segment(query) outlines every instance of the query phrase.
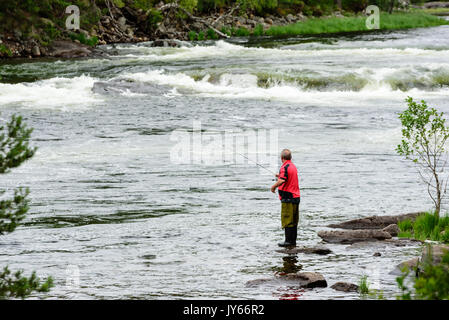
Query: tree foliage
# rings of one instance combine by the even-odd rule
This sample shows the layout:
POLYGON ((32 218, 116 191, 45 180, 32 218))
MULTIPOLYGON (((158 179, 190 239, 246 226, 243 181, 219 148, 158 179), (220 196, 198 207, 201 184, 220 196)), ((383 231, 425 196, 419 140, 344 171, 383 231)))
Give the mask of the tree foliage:
POLYGON ((37 277, 34 271, 29 278, 23 276, 23 271, 18 271, 13 274, 6 266, 1 273, 0 271, 0 299, 11 298, 24 298, 30 295, 33 291, 42 292, 48 292, 53 285, 53 281, 50 276, 45 282, 41 282, 39 278, 37 277))
POLYGON ((446 143, 449 136, 449 128, 446 124, 446 120, 443 116, 443 112, 439 112, 434 108, 429 108, 424 100, 419 103, 415 102, 410 96, 406 100, 408 107, 405 111, 399 114, 402 125, 402 141, 397 147, 398 154, 405 156, 405 158, 411 160, 418 165, 418 171, 422 179, 427 185, 428 193, 435 205, 435 213, 437 217, 440 211, 442 198, 446 191, 446 187, 448 178, 444 171, 448 159, 446 149, 446 143))
MULTIPOLYGON (((11 168, 17 167, 34 155, 36 148, 29 147, 29 141, 32 130, 23 123, 22 117, 13 115, 10 121, 6 126, 0 126, 0 174, 4 174, 9 172, 11 168)), ((17 298, 24 298, 29 295, 34 291, 41 292, 46 292, 52 287, 53 283, 51 276, 43 284, 34 272, 28 278, 22 275, 23 271, 19 271, 12 273, 6 266, 0 274, 0 300, 8 297, 17 298)), ((16 188, 12 199, 2 199, 0 202, 0 235, 6 234, 14 231, 29 209, 27 196, 29 192, 28 189, 20 188, 16 188)), ((7 191, 1 190, 0 195, 4 196, 7 191)))

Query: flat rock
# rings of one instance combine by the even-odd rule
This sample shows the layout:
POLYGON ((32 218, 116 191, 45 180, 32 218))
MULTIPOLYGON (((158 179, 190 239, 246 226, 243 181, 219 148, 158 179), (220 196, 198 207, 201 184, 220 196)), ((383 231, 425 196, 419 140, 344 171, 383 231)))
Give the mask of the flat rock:
POLYGON ((331 288, 338 291, 349 292, 358 292, 359 290, 359 286, 355 284, 344 282, 337 282, 331 286, 331 288))
POLYGON ((327 287, 327 282, 322 274, 314 272, 300 272, 296 273, 290 273, 277 275, 273 278, 270 278, 251 280, 246 283, 246 287, 256 287, 263 284, 268 284, 281 285, 286 284, 293 285, 297 285, 301 288, 308 288, 327 287))
POLYGON ((397 224, 390 224, 390 225, 386 227, 383 229, 382 230, 389 233, 392 237, 396 237, 399 234, 400 230, 397 224))
POLYGON ((417 216, 421 214, 421 212, 417 212, 415 213, 411 213, 399 215, 379 216, 373 216, 351 220, 336 224, 331 224, 327 226, 330 228, 349 229, 353 230, 368 229, 382 229, 387 227, 392 224, 396 224, 400 221, 408 219, 414 220, 417 216))
POLYGON ((299 253, 312 254, 325 255, 330 254, 333 252, 331 250, 325 247, 324 247, 318 246, 320 247, 302 247, 288 248, 276 250, 276 252, 291 254, 299 253))
POLYGON ((373 241, 392 239, 391 235, 387 232, 380 230, 328 230, 323 230, 318 232, 318 236, 322 238, 325 242, 334 243, 351 244, 356 242, 373 241))

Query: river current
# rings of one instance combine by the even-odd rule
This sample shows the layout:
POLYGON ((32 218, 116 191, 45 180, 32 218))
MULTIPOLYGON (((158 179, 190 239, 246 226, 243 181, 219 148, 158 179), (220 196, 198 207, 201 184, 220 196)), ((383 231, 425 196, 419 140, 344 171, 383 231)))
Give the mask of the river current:
POLYGON ((407 31, 280 39, 245 39, 185 44, 179 48, 154 48, 148 43, 105 46, 106 56, 98 58, 63 60, 14 61, 0 64, 0 114, 2 122, 18 112, 34 130, 31 144, 38 147, 36 156, 1 179, 1 187, 11 190, 17 186, 28 186, 30 190, 30 211, 22 226, 13 233, 0 237, 0 265, 55 277, 55 287, 48 293, 33 298, 112 299, 182 299, 205 298, 279 299, 293 295, 303 299, 359 299, 359 294, 343 294, 330 288, 303 290, 284 284, 246 287, 248 280, 273 277, 275 272, 298 269, 323 273, 329 286, 338 281, 358 282, 364 274, 387 298, 394 299, 398 291, 394 275, 390 274, 395 265, 418 254, 419 246, 357 245, 326 245, 334 252, 326 256, 299 254, 292 256, 277 252, 277 242, 282 240, 279 199, 269 190, 273 177, 252 162, 231 151, 235 157, 228 161, 208 162, 209 149, 202 161, 195 161, 195 149, 189 162, 172 155, 177 144, 173 132, 196 133, 265 132, 274 134, 276 147, 265 152, 274 159, 273 170, 280 165, 277 155, 282 148, 290 148, 299 171, 301 192, 299 245, 312 246, 322 243, 316 233, 329 224, 363 216, 397 214, 430 209, 432 204, 414 166, 396 155, 395 148, 402 138, 398 113, 406 108, 405 98, 409 96, 449 113, 449 26, 407 31))

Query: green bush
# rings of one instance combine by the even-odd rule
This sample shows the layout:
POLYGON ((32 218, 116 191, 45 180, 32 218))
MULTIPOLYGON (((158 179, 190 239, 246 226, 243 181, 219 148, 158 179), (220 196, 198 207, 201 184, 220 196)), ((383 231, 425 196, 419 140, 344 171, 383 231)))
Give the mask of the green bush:
POLYGON ((212 29, 210 28, 206 31, 207 39, 214 40, 218 39, 219 38, 215 31, 212 29))
POLYGON ((147 28, 150 30, 155 30, 159 22, 163 21, 163 17, 162 13, 158 10, 154 9, 151 9, 148 14, 147 23, 147 28))
POLYGON ((94 37, 87 38, 83 33, 75 34, 77 33, 72 33, 68 36, 73 40, 77 40, 81 43, 90 46, 95 46, 98 42, 98 37, 94 36, 94 37))
POLYGON ((5 44, 0 44, 0 54, 5 54, 9 56, 10 58, 12 55, 12 54, 11 50, 4 45, 5 44))
POLYGON ((406 220, 398 222, 398 226, 400 230, 398 237, 409 238, 414 238, 423 241, 427 239, 449 243, 449 216, 445 217, 441 217, 437 216, 434 212, 426 212, 426 213, 417 217, 413 223, 411 220, 406 220))
POLYGON ((246 37, 250 35, 250 31, 244 27, 241 27, 237 29, 235 33, 235 36, 240 37, 246 37))
POLYGON ((198 39, 198 34, 194 31, 189 31, 188 36, 190 41, 194 41, 198 39))
POLYGON ((202 31, 201 30, 198 34, 198 41, 204 41, 205 39, 205 33, 202 31))
POLYGON ((413 289, 409 288, 405 283, 405 279, 409 276, 410 270, 406 268, 402 271, 402 275, 396 279, 399 287, 402 292, 401 296, 396 297, 399 299, 406 300, 414 299, 427 300, 449 300, 449 251, 447 253, 443 255, 441 263, 434 265, 426 261, 423 262, 421 266, 421 271, 418 277, 413 277, 413 289))
POLYGON ((253 32, 253 36, 263 36, 264 34, 264 30, 262 25, 260 24, 259 24, 254 28, 253 32))

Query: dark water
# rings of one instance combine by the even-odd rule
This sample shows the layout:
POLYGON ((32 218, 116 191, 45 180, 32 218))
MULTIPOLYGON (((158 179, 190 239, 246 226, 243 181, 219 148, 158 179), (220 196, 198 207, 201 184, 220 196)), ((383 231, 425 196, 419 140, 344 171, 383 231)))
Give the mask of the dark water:
POLYGON ((328 245, 334 254, 323 256, 299 254, 293 258, 275 251, 281 238, 279 200, 269 190, 273 178, 250 161, 237 160, 214 163, 208 161, 181 163, 170 157, 176 142, 172 140, 174 130, 193 131, 194 121, 200 121, 203 134, 235 130, 276 132, 278 149, 267 152, 274 158, 284 146, 292 149, 295 162, 300 170, 301 202, 300 245, 311 246, 321 242, 316 233, 327 224, 363 216, 405 213, 428 209, 431 204, 413 166, 398 157, 394 150, 400 139, 400 124, 396 114, 405 108, 404 99, 409 95, 449 113, 449 27, 436 28, 342 37, 225 42, 220 41, 203 45, 189 44, 182 48, 151 48, 147 43, 106 47, 109 58, 59 61, 21 62, 1 65, 0 101, 2 121, 18 111, 34 129, 33 144, 40 148, 34 158, 2 178, 2 187, 30 186, 32 200, 30 212, 23 226, 13 233, 0 238, 0 264, 54 276, 56 285, 50 293, 38 297, 99 299, 104 298, 174 299, 207 298, 279 299, 288 294, 298 294, 302 299, 359 298, 357 294, 342 294, 329 288, 303 291, 293 287, 279 285, 246 288, 246 281, 273 276, 276 271, 298 269, 321 272, 331 285, 337 281, 358 282, 363 274, 390 299, 397 293, 394 275, 389 274, 394 265, 418 253, 416 245, 399 248, 382 245, 328 245), (79 287, 69 283, 78 271, 79 287), (382 257, 371 256, 378 251, 382 257))

